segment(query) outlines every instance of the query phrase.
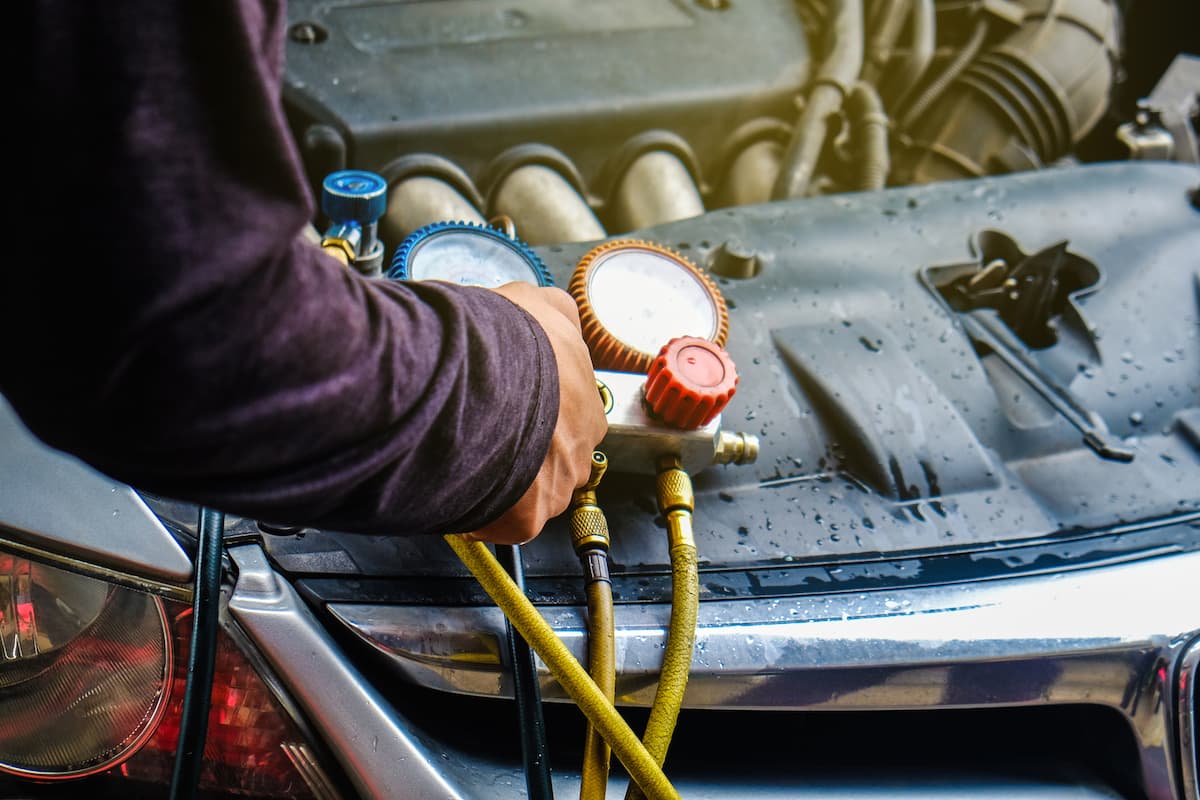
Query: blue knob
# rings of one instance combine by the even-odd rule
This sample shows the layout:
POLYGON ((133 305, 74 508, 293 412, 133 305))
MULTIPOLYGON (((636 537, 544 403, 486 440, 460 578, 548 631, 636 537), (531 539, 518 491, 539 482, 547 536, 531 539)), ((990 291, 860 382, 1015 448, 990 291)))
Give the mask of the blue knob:
POLYGON ((335 223, 356 222, 365 227, 376 222, 385 213, 387 198, 387 183, 382 177, 372 172, 357 170, 344 170, 328 174, 323 181, 321 203, 322 211, 335 223))

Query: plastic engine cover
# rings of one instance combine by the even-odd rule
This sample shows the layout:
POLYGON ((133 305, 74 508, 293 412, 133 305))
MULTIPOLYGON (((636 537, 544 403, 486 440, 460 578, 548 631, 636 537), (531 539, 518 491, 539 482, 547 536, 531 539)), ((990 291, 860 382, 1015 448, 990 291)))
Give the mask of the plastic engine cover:
MULTIPOLYGON (((1191 198, 1199 176, 1189 165, 1114 164, 725 210, 638 233, 719 268, 723 249, 753 254, 760 267, 754 278, 718 278, 731 312, 727 347, 742 379, 721 426, 759 435, 762 449, 754 466, 714 466, 696 476, 695 531, 701 562, 702 597, 712 599, 860 590, 1071 568, 1200 548, 1200 213, 1191 198), (1056 286, 1037 307, 1051 326, 1032 347, 982 343, 980 325, 1006 330, 994 308, 954 308, 938 291, 944 280, 999 260, 1029 270, 1059 269, 1056 286), (1085 411, 1098 436, 1131 458, 1103 457, 1065 413, 1020 375, 1036 373, 1085 411)), ((408 602, 488 602, 440 540, 310 533, 302 538, 271 537, 267 544, 283 568, 314 576, 340 573, 355 580, 306 579, 307 590, 328 598, 408 602)), ((667 548, 650 481, 612 464, 598 494, 612 530, 613 584, 618 602, 662 601, 670 596, 667 548)), ((580 603, 577 561, 560 520, 524 549, 530 594, 546 603, 580 603)), ((543 249, 549 269, 563 282, 586 244, 543 249)), ((1016 322, 1019 307, 1001 310, 1016 322)))
POLYGON ((325 122, 342 132, 350 165, 376 170, 401 155, 427 152, 450 158, 480 182, 485 165, 508 148, 535 142, 557 148, 573 160, 589 185, 624 142, 651 129, 667 129, 686 140, 704 166, 713 165, 731 133, 743 122, 766 115, 792 119, 792 97, 808 78, 809 60, 804 32, 791 0, 759 0, 730 4, 721 11, 669 0, 518 0, 502 3, 477 0, 437 0, 433 2, 336 2, 297 0, 290 3, 285 100, 300 142, 309 123, 325 122))

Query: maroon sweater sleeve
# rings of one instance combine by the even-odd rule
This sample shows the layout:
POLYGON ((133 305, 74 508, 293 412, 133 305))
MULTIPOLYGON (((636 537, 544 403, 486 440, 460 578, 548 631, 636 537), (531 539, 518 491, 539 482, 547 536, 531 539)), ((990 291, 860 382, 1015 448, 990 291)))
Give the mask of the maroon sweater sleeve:
POLYGON ((24 188, 18 245, 24 263, 6 265, 0 301, 0 389, 36 434, 134 486, 262 518, 373 532, 422 533, 474 529, 495 518, 520 498, 541 465, 557 420, 558 390, 554 356, 542 328, 520 309, 491 291, 436 283, 409 285, 359 278, 298 238, 312 205, 280 107, 283 11, 272 3, 46 1, 28 5, 33 53, 23 95, 32 105, 31 154, 19 158, 18 179, 24 188))

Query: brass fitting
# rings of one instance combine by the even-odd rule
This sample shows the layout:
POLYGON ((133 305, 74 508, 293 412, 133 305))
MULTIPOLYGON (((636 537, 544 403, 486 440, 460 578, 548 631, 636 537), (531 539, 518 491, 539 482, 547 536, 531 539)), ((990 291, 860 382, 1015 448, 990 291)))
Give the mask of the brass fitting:
POLYGON ((608 553, 610 539, 606 518, 598 505, 596 489, 606 472, 608 464, 606 456, 602 452, 596 451, 592 454, 591 473, 587 482, 572 493, 571 512, 568 523, 574 549, 581 559, 585 559, 588 552, 599 550, 608 553))
POLYGON ((683 509, 689 512, 694 511, 694 494, 690 479, 682 467, 679 456, 661 456, 657 461, 658 471, 656 482, 658 504, 660 512, 665 514, 671 510, 683 509))
POLYGON ((741 465, 756 462, 759 451, 759 441, 757 437, 746 433, 734 433, 722 430, 718 433, 713 460, 713 464, 732 464, 741 465))
POLYGON ((326 238, 321 242, 321 246, 324 252, 341 262, 343 266, 348 266, 354 261, 355 255, 354 251, 350 243, 344 239, 336 238, 326 238))
POLYGON ((692 515, 694 508, 694 492, 690 478, 683 468, 679 456, 662 456, 657 461, 658 473, 656 479, 657 499, 660 512, 664 515, 668 529, 668 544, 671 549, 683 545, 695 548, 695 542, 692 524, 692 515))

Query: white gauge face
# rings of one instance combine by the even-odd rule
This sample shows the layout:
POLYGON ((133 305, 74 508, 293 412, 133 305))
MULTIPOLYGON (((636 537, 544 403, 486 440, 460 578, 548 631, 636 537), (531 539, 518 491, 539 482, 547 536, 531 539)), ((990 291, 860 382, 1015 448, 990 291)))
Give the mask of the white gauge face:
POLYGON ((588 277, 587 294, 597 319, 610 335, 637 351, 654 355, 671 339, 681 336, 693 336, 713 340, 718 330, 718 312, 705 286, 685 267, 667 256, 645 249, 631 247, 599 257, 588 277))
POLYGON ((409 256, 409 278, 413 280, 435 279, 454 283, 492 288, 514 281, 538 284, 536 274, 523 255, 502 241, 492 236, 459 231, 449 231, 439 234, 434 234, 419 243, 409 256))

